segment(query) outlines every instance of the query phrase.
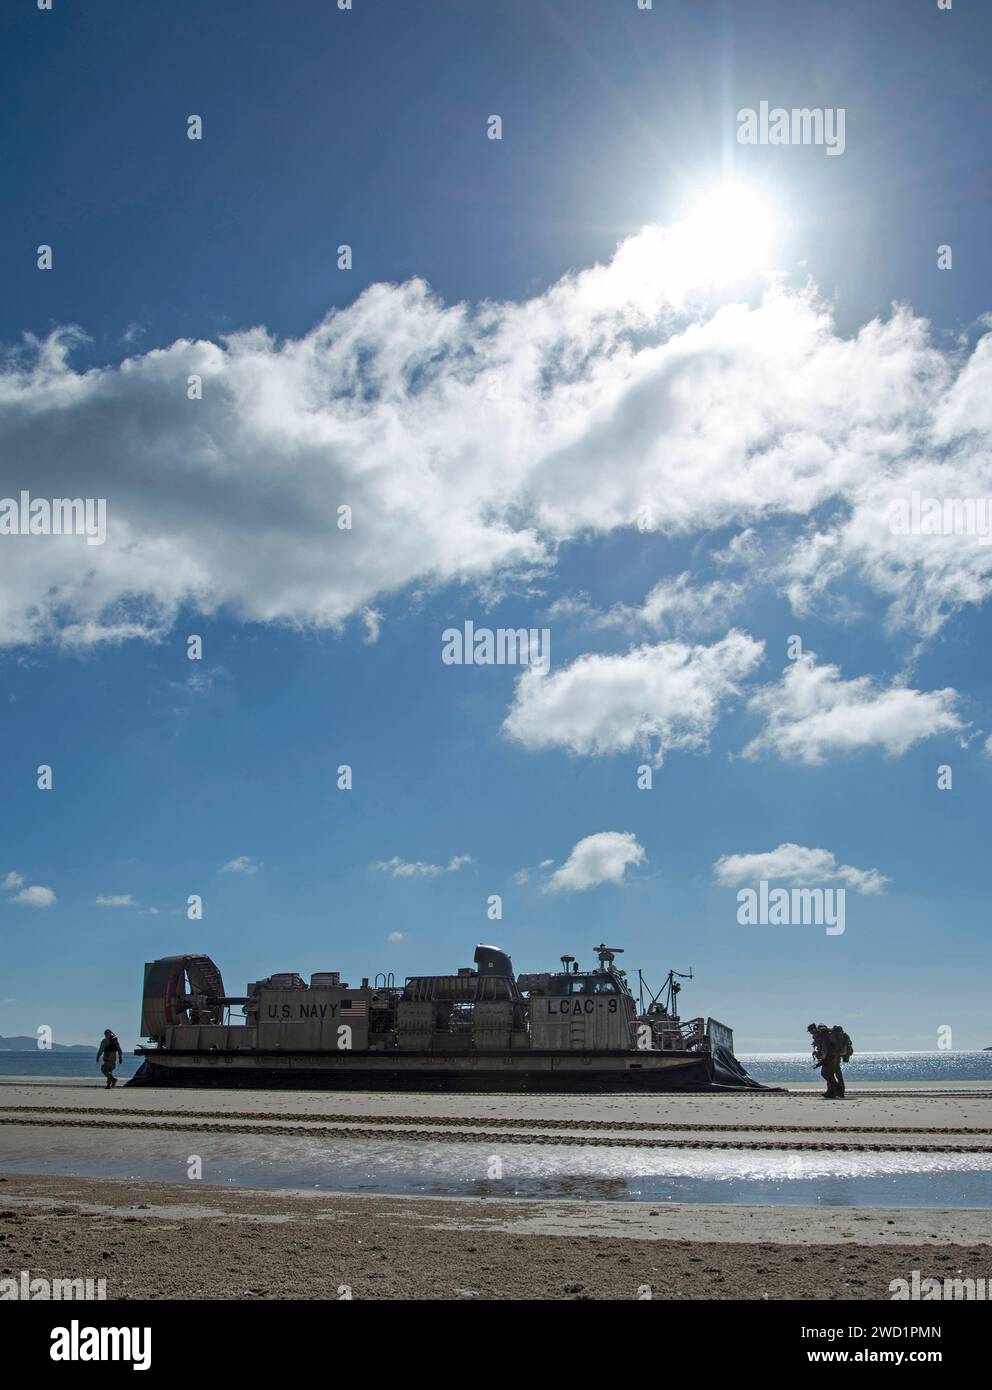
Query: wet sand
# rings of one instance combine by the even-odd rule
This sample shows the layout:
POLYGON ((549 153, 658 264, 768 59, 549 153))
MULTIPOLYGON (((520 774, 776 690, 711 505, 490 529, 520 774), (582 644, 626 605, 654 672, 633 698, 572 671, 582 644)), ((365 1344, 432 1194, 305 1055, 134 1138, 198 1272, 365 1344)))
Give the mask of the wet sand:
POLYGON ((53 1126, 207 1127, 216 1132, 335 1133, 345 1136, 398 1134, 411 1139, 519 1138, 523 1141, 622 1144, 711 1144, 743 1147, 842 1145, 854 1149, 881 1145, 906 1149, 992 1149, 992 1090, 950 1088, 879 1090, 850 1088, 844 1102, 825 1102, 818 1091, 645 1095, 556 1095, 274 1091, 105 1087, 10 1079, 0 1089, 0 1158, 2 1162, 4 1124, 19 1122, 53 1126))

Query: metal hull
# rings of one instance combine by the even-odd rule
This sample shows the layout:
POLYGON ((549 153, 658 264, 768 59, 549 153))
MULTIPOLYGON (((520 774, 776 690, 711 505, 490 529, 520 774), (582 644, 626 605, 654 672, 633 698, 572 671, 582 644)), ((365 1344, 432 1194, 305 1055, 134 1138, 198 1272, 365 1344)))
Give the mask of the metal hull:
POLYGON ((457 1055, 442 1053, 377 1054, 200 1052, 158 1051, 144 1053, 144 1065, 129 1082, 129 1086, 214 1087, 223 1088, 469 1092, 662 1092, 751 1089, 757 1088, 733 1057, 731 1065, 707 1054, 673 1052, 603 1053, 522 1051, 510 1053, 457 1055))

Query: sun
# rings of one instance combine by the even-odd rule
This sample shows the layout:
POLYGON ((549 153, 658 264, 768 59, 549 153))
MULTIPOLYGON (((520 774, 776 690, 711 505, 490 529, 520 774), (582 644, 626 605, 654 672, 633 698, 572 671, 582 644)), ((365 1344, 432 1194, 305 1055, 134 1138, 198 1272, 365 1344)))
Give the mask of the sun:
POLYGON ((724 181, 698 196, 689 206, 677 229, 681 252, 694 269, 693 279, 697 283, 728 284, 771 267, 778 223, 772 205, 756 189, 735 181, 724 181))

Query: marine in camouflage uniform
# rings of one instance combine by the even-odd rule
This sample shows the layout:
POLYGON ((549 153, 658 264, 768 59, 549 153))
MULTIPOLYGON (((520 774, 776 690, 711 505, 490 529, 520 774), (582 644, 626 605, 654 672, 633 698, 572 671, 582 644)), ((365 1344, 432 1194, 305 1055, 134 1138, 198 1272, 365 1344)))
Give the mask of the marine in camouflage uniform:
POLYGON ((828 1055, 832 1062, 834 1085, 834 1098, 845 1099, 845 1082, 842 1070, 841 1064, 851 1054, 845 1053, 844 1046, 849 1040, 844 1030, 839 1025, 835 1025, 832 1029, 828 1030, 829 1042, 829 1051, 828 1055))
POLYGON ((831 1099, 844 1098, 845 1084, 841 1069, 841 1058, 839 1049, 831 1037, 831 1030, 822 1024, 810 1024, 807 1031, 812 1036, 814 1060, 813 1065, 818 1066, 827 1087, 823 1098, 831 1099))
POLYGON ((124 1057, 123 1050, 116 1036, 111 1030, 106 1029, 98 1050, 96 1060, 107 1080, 107 1089, 111 1088, 117 1085, 117 1079, 114 1073, 118 1065, 123 1063, 124 1057))

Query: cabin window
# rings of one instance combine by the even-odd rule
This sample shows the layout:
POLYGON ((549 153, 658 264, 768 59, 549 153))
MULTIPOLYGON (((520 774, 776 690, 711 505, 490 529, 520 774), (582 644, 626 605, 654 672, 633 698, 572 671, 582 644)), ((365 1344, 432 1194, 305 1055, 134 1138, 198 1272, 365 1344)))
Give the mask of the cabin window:
POLYGON ((552 994, 556 996, 581 995, 586 993, 588 988, 585 977, 576 977, 572 975, 556 977, 552 983, 552 994))

